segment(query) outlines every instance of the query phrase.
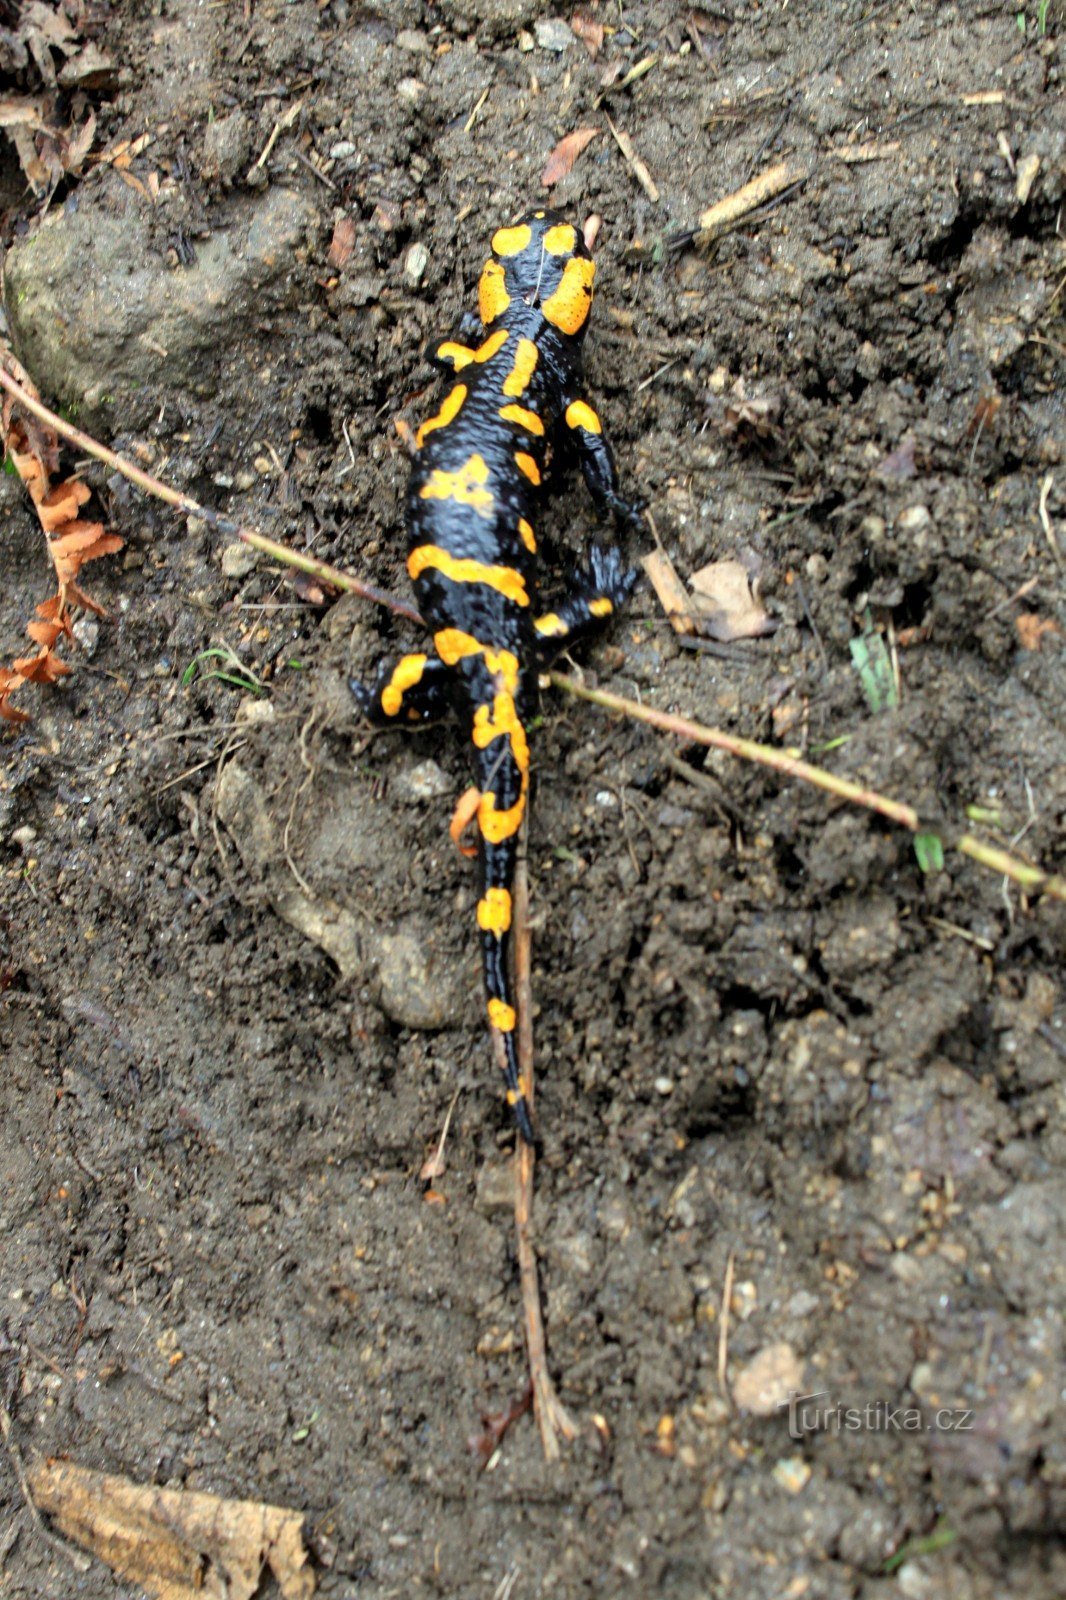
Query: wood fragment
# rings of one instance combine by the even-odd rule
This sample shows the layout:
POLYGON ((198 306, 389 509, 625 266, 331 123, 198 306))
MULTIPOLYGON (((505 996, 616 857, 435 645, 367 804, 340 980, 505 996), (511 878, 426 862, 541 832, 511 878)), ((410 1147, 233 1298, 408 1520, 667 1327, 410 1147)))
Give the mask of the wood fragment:
POLYGON ((491 84, 485 88, 485 89, 475 104, 468 118, 463 130, 464 134, 468 134, 472 129, 477 118, 478 114, 487 101, 491 88, 491 84))
POLYGON ((1006 97, 1003 90, 986 90, 973 92, 965 94, 961 97, 961 103, 966 107, 987 106, 997 106, 1003 104, 1006 97))
POLYGON ((734 1277, 735 1259, 734 1252, 730 1250, 727 1260, 721 1306, 717 1358, 717 1377, 720 1392, 732 1409, 733 1401, 729 1387, 727 1374, 729 1323, 730 1307, 734 1277))
POLYGON ((675 632, 692 635, 697 631, 697 625, 692 613, 689 595, 665 551, 659 548, 641 558, 641 565, 653 588, 659 601, 675 632))
POLYGON ((808 175, 806 169, 794 163, 786 161, 777 164, 751 180, 733 193, 713 205, 700 216, 696 238, 697 244, 704 245, 734 225, 749 213, 795 184, 804 181, 808 175))
POLYGON ((1042 481, 1038 506, 1038 514, 1048 544, 1056 561, 1061 565, 1063 561, 1063 554, 1057 539, 1048 508, 1048 502, 1054 481, 1053 474, 1048 472, 1042 481))
POLYGON ((309 1600, 316 1585, 303 1541, 304 1514, 258 1502, 227 1499, 209 1493, 164 1489, 57 1460, 37 1463, 28 1474, 37 1507, 49 1515, 63 1534, 87 1548, 125 1580, 140 1587, 159 1600, 202 1600, 206 1592, 224 1593, 231 1600, 252 1600, 267 1569, 272 1573, 282 1600, 309 1600), (214 1588, 205 1590, 204 1573, 214 1573, 214 1588))
POLYGON ((860 164, 886 159, 900 150, 902 142, 897 140, 879 144, 874 141, 834 148, 831 153, 838 159, 850 164, 860 164))
POLYGON ((628 134, 615 126, 609 116, 606 120, 623 156, 640 185, 653 203, 658 203, 660 197, 658 189, 647 166, 638 154, 628 134))

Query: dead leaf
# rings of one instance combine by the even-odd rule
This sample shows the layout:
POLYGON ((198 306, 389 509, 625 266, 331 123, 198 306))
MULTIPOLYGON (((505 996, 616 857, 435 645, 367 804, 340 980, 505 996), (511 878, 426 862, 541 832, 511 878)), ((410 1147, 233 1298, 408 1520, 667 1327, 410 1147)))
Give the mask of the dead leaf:
POLYGON ((571 172, 578 157, 594 137, 600 133, 601 129, 585 127, 575 130, 561 139, 553 151, 542 173, 541 180, 543 187, 550 188, 571 172))
POLYGON ((20 125, 38 128, 45 126, 42 119, 42 106, 40 101, 24 97, 0 97, 0 128, 10 128, 20 125))
POLYGON ((913 434, 908 433, 903 438, 898 447, 883 458, 878 464, 875 470, 878 476, 887 481, 905 481, 915 476, 917 471, 915 460, 916 440, 913 434))
POLYGON ((80 131, 61 141, 61 160, 66 171, 74 176, 78 174, 91 148, 96 129, 96 116, 90 109, 86 122, 80 131))
POLYGON ((24 681, 45 684, 52 683, 61 677, 69 675, 72 669, 50 649, 45 648, 37 656, 18 659, 12 662, 13 670, 19 674, 24 681))
POLYGON ((584 44, 592 60, 595 61, 604 43, 604 25, 576 12, 571 19, 571 30, 584 44))
POLYGON ((1022 612, 1016 617, 1015 623, 1022 649, 1029 651, 1040 650, 1044 635, 1061 633, 1061 629, 1055 620, 1039 616, 1038 614, 1022 612))
POLYGON ((700 632, 722 642, 762 636, 775 631, 777 624, 767 613, 759 598, 757 582, 752 583, 742 562, 730 559, 709 564, 693 574, 689 581, 695 597, 695 607, 700 617, 700 632))
POLYGON ((29 1481, 38 1509, 48 1514, 63 1535, 93 1552, 125 1581, 139 1586, 160 1600, 203 1600, 212 1594, 231 1600, 249 1600, 260 1591, 265 1569, 269 1569, 284 1600, 308 1600, 316 1585, 303 1540, 304 1514, 258 1502, 227 1499, 203 1492, 172 1490, 136 1484, 120 1476, 87 1470, 67 1461, 42 1462, 29 1470, 29 1481))
POLYGON ((58 73, 59 84, 66 89, 96 90, 112 87, 115 83, 117 75, 114 63, 94 42, 88 41, 76 56, 67 61, 58 73))
POLYGON ((743 380, 738 379, 724 408, 721 430, 726 437, 743 437, 764 439, 771 436, 780 417, 782 409, 781 395, 773 394, 748 397, 743 380))
POLYGON ((38 514, 45 532, 51 534, 63 523, 72 520, 91 495, 88 485, 76 479, 70 479, 48 492, 38 504, 38 514))
POLYGON ((352 253, 356 238, 356 226, 353 218, 345 214, 335 224, 327 258, 329 265, 338 271, 342 268, 352 253))

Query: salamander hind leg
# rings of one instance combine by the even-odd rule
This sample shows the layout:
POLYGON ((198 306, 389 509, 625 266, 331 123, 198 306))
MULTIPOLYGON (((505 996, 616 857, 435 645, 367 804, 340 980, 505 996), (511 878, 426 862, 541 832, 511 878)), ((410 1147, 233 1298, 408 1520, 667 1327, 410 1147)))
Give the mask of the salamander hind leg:
POLYGON ((587 569, 579 570, 572 579, 566 599, 555 610, 538 617, 534 625, 538 643, 538 662, 543 668, 564 648, 569 648, 595 632, 626 604, 638 577, 636 570, 627 567, 620 551, 615 547, 592 546, 587 569))
POLYGON ((371 687, 353 678, 349 680, 349 687, 361 711, 373 725, 381 727, 411 725, 441 719, 449 710, 449 674, 440 658, 422 653, 411 653, 394 662, 381 665, 375 684, 371 687))

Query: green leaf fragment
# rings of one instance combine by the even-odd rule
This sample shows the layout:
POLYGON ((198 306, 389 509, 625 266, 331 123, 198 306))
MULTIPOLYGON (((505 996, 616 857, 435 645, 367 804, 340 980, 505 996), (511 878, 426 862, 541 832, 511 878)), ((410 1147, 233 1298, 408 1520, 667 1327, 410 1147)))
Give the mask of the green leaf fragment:
POLYGON ((920 871, 927 873, 944 870, 945 862, 943 844, 939 836, 934 833, 919 833, 914 836, 914 848, 920 871))
POLYGON ((899 706, 899 696, 890 654, 882 636, 874 631, 850 640, 850 648, 853 664, 858 672, 864 693, 871 710, 875 713, 899 706))

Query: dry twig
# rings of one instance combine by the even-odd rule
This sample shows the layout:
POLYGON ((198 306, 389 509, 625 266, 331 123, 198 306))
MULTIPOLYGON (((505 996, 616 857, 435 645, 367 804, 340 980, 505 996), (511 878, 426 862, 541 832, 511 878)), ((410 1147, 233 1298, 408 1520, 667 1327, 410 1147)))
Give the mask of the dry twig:
MULTIPOLYGON (((534 1149, 519 1138, 515 1154, 515 1218, 527 1351, 536 1414, 546 1460, 555 1461, 560 1457, 560 1436, 569 1443, 576 1435, 576 1427, 558 1397, 547 1368, 546 1349, 531 1221, 535 1156, 534 1149)), ((526 827, 524 823, 514 887, 515 981, 518 1017, 518 1046, 520 1077, 532 1111, 534 1095, 531 969, 531 942, 526 845, 526 827)))

